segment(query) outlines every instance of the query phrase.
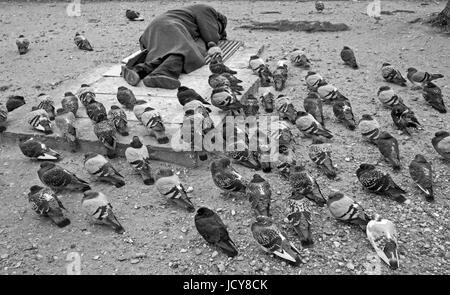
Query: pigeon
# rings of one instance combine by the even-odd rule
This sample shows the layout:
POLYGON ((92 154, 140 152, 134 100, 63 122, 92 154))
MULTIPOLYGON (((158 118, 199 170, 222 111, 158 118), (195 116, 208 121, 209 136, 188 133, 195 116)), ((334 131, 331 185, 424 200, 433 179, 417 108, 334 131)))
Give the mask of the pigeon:
POLYGON ((144 184, 148 185, 152 185, 154 183, 154 179, 151 172, 150 159, 147 146, 143 145, 139 137, 134 135, 129 147, 125 151, 125 156, 128 162, 134 169, 136 171, 140 174, 143 180, 144 184))
POLYGON ((179 178, 171 169, 164 168, 158 170, 155 177, 156 180, 155 185, 158 191, 162 196, 166 198, 171 202, 180 207, 185 209, 189 212, 195 212, 195 207, 188 196, 186 190, 182 184, 179 178))
POLYGON ((238 255, 237 247, 230 237, 226 227, 220 217, 212 210, 206 207, 202 207, 198 209, 194 219, 196 228, 200 235, 208 242, 219 248, 229 257, 234 257, 238 255))
POLYGON ((72 92, 66 92, 64 95, 64 97, 61 101, 62 108, 64 111, 65 112, 72 112, 75 117, 76 117, 79 106, 78 99, 72 92))
POLYGON ((433 138, 432 139, 432 144, 437 153, 447 160, 450 160, 450 133, 446 131, 439 131, 435 133, 433 138))
POLYGON ((133 108, 133 112, 136 118, 140 121, 141 121, 141 117, 142 115, 148 107, 152 108, 153 109, 149 103, 143 100, 138 100, 134 106, 133 108))
POLYGON ((227 193, 241 192, 245 192, 246 188, 246 184, 243 178, 231 165, 230 159, 226 158, 220 158, 222 159, 212 161, 210 167, 212 178, 215 185, 223 191, 227 193))
POLYGON ((268 66, 266 65, 264 65, 259 68, 257 72, 258 75, 260 80, 260 87, 268 87, 272 86, 273 82, 273 75, 268 66))
MULTIPOLYGON (((204 126, 205 117, 201 113, 190 110, 184 115, 182 125, 180 129, 181 135, 181 139, 187 144, 188 144, 192 151, 197 152, 201 161, 204 161, 208 159, 207 153, 205 151, 203 143, 203 136, 207 134, 207 132, 211 130, 212 125, 204 126)), ((209 121, 213 124, 212 120, 209 121)), ((187 145, 185 148, 188 149, 187 145)))
POLYGON ((304 196, 297 194, 293 194, 288 198, 288 202, 289 212, 287 216, 288 221, 291 225, 298 236, 299 236, 302 246, 305 247, 311 246, 314 243, 312 237, 311 227, 312 219, 311 208, 308 200, 304 196))
POLYGON ((210 71, 215 74, 229 73, 235 75, 233 74, 237 74, 237 72, 228 68, 226 65, 221 62, 221 58, 212 58, 210 62, 209 67, 210 71))
POLYGON ((305 99, 304 98, 303 104, 305 111, 313 116, 316 121, 320 123, 324 128, 325 126, 325 122, 323 113, 323 109, 322 102, 318 94, 314 92, 310 92, 305 99))
POLYGON ((223 86, 212 90, 211 101, 212 105, 224 111, 231 111, 231 112, 240 110, 244 107, 240 101, 237 98, 235 94, 231 88, 227 86, 223 86))
POLYGON ((380 131, 380 126, 377 120, 370 115, 368 114, 363 114, 361 119, 358 125, 359 130, 360 130, 362 137, 366 139, 371 142, 375 142, 375 140, 379 137, 380 131))
POLYGON ((0 133, 4 132, 6 129, 8 114, 8 112, 5 106, 4 105, 0 103, 0 133))
POLYGON ((214 123, 208 114, 212 111, 209 108, 204 106, 200 101, 196 100, 191 100, 193 101, 188 102, 183 106, 183 110, 185 114, 185 118, 187 116, 191 116, 196 114, 200 114, 202 116, 198 118, 200 118, 202 134, 205 135, 211 130, 214 129, 214 123))
POLYGON ((249 64, 249 68, 256 74, 257 74, 260 68, 265 67, 265 63, 263 59, 259 56, 257 55, 253 55, 250 57, 249 64))
POLYGON ((258 174, 254 174, 252 179, 247 186, 246 191, 246 195, 250 202, 253 211, 256 217, 259 216, 264 216, 271 217, 270 210, 270 205, 272 192, 271 191, 270 184, 258 174))
POLYGON ((117 156, 116 149, 117 146, 116 131, 114 124, 109 120, 104 120, 97 123, 94 123, 94 132, 97 137, 102 144, 103 144, 107 151, 107 155, 109 158, 113 158, 117 156))
POLYGON ((79 149, 80 145, 79 141, 77 137, 77 130, 75 126, 75 121, 76 121, 75 117, 73 113, 69 111, 65 111, 62 109, 57 109, 57 115, 55 120, 55 124, 63 138, 67 141, 72 151, 75 152, 79 149))
POLYGON ((177 96, 178 100, 183 107, 186 103, 187 103, 193 100, 197 100, 204 104, 210 105, 211 104, 207 101, 193 89, 185 86, 180 86, 178 89, 177 96))
POLYGON ((244 112, 246 116, 256 116, 258 113, 259 109, 259 105, 258 101, 252 94, 248 94, 247 99, 246 97, 246 102, 244 106, 244 112))
POLYGON ((279 147, 278 161, 277 162, 276 166, 277 170, 283 178, 287 179, 288 180, 290 176, 291 171, 296 164, 296 159, 295 152, 293 148, 293 147, 283 145, 279 147))
POLYGON ((260 96, 261 103, 266 113, 272 113, 274 109, 274 95, 269 91, 264 93, 260 96))
POLYGON ((382 76, 386 81, 395 84, 402 86, 406 86, 406 82, 407 82, 400 72, 396 69, 389 63, 383 63, 381 70, 382 76))
POLYGON ((46 188, 36 185, 32 185, 28 194, 28 200, 32 207, 32 210, 36 212, 38 215, 50 218, 58 227, 63 228, 71 223, 68 218, 64 216, 62 209, 66 210, 55 192, 53 192, 50 188, 46 188))
POLYGON ((434 80, 439 79, 444 77, 444 75, 440 74, 431 74, 427 72, 422 72, 417 70, 416 68, 411 67, 407 69, 407 78, 410 82, 414 84, 418 83, 423 85, 424 84, 430 82, 434 80))
POLYGON ((365 188, 372 192, 389 197, 400 203, 404 203, 407 199, 403 196, 406 192, 396 184, 388 173, 383 173, 376 169, 374 165, 364 163, 360 165, 356 172, 358 179, 363 186, 365 188))
POLYGON ((89 41, 84 36, 77 32, 76 33, 74 39, 75 44, 79 49, 87 51, 93 51, 93 49, 89 41))
POLYGON ((320 83, 317 89, 317 92, 324 103, 330 103, 336 101, 344 101, 349 99, 345 97, 345 96, 341 94, 337 88, 333 85, 325 82, 320 82, 320 83))
POLYGON ((364 210, 362 206, 355 201, 350 197, 340 192, 336 192, 328 196, 327 206, 332 216, 339 221, 341 221, 352 224, 358 225, 361 229, 365 231, 367 225, 371 218, 364 210))
POLYGON ((55 109, 53 100, 47 95, 46 95, 43 93, 41 93, 38 97, 39 104, 37 106, 38 109, 42 109, 46 111, 50 120, 52 121, 54 120, 56 115, 55 113, 55 109))
POLYGON ((97 123, 107 119, 107 114, 105 106, 101 103, 96 101, 92 102, 86 106, 86 111, 89 118, 93 121, 97 123))
POLYGON ((397 95, 393 89, 392 89, 388 86, 381 86, 378 91, 377 94, 379 100, 382 104, 383 106, 391 108, 395 106, 396 105, 402 105, 404 104, 402 98, 397 95))
POLYGON ((285 119, 292 123, 295 123, 295 120, 297 115, 297 111, 294 106, 291 99, 288 97, 282 94, 280 94, 275 100, 275 107, 278 113, 280 119, 285 119))
POLYGON ((133 10, 127 9, 125 13, 126 18, 131 21, 142 21, 145 20, 141 17, 139 12, 133 10))
POLYGON ((15 96, 9 96, 6 103, 6 107, 8 112, 11 112, 16 109, 22 106, 26 103, 25 100, 23 96, 19 96, 13 95, 15 96))
POLYGON ((297 127, 305 136, 312 137, 314 143, 318 143, 326 141, 327 139, 331 139, 333 136, 330 131, 326 129, 310 114, 303 111, 299 111, 296 118, 295 123, 297 127))
POLYGON ((392 119, 394 123, 400 130, 404 132, 408 135, 410 135, 408 128, 413 128, 418 129, 421 125, 418 121, 413 111, 409 108, 404 105, 397 105, 392 108, 391 115, 392 119))
POLYGON ((80 101, 86 108, 90 103, 95 102, 96 96, 94 89, 87 84, 82 84, 80 88, 77 92, 76 95, 80 100, 80 101))
POLYGON ((433 176, 432 165, 422 154, 417 154, 411 162, 409 166, 409 172, 412 179, 416 184, 426 195, 426 200, 430 202, 434 201, 433 186, 433 176))
POLYGON ((281 146, 290 146, 293 140, 293 135, 291 130, 295 127, 290 123, 284 120, 282 121, 274 121, 270 124, 271 138, 270 140, 275 142, 278 141, 278 145, 281 146))
MULTIPOLYGON (((231 87, 231 84, 229 80, 222 74, 211 74, 208 78, 208 84, 214 89, 219 87, 226 86, 231 87)), ((234 88, 233 90, 235 90, 234 88)))
POLYGON ((316 92, 319 86, 327 84, 327 83, 322 76, 318 73, 312 71, 308 71, 307 75, 305 76, 305 80, 307 87, 308 90, 314 92, 316 92))
POLYGON ((161 114, 157 111, 150 107, 147 107, 144 111, 144 112, 141 116, 141 121, 150 133, 150 135, 152 135, 156 137, 158 143, 161 144, 165 144, 169 143, 169 139, 165 131, 166 129, 162 119, 161 114))
POLYGON ((53 161, 58 161, 61 159, 61 155, 57 152, 50 148, 49 148, 43 143, 31 137, 31 138, 20 141, 19 147, 23 154, 27 157, 38 160, 53 161))
POLYGON ((84 193, 81 203, 82 203, 82 207, 86 214, 96 223, 103 224, 108 226, 112 228, 115 232, 122 235, 125 231, 123 227, 118 220, 112 210, 113 208, 106 196, 106 195, 100 192, 89 190, 84 193))
POLYGON ((330 145, 326 144, 313 144, 309 146, 308 153, 309 158, 316 164, 319 168, 328 178, 333 179, 337 176, 337 172, 332 162, 331 155, 331 150, 330 145))
POLYGON ((280 231, 274 223, 271 218, 264 216, 258 216, 255 221, 251 226, 252 235, 264 251, 275 255, 285 260, 292 265, 297 266, 302 262, 300 256, 300 252, 284 233, 280 231))
POLYGON ((82 191, 82 192, 92 189, 87 182, 79 178, 73 173, 53 163, 49 162, 44 162, 40 164, 40 168, 37 173, 41 182, 51 188, 56 192, 64 190, 77 191, 82 191))
POLYGON ((84 166, 87 171, 92 175, 97 177, 100 181, 108 183, 114 185, 117 189, 125 185, 124 177, 119 173, 105 157, 99 154, 93 153, 91 152, 84 155, 84 166))
POLYGON ((290 175, 289 180, 291 187, 292 191, 292 195, 299 196, 303 196, 307 198, 315 203, 320 207, 322 207, 326 204, 326 200, 323 196, 321 192, 320 188, 316 180, 307 172, 303 166, 298 165, 293 168, 293 170, 290 175))
POLYGON ((277 68, 281 67, 285 68, 287 74, 288 68, 288 61, 287 57, 284 57, 282 58, 281 59, 277 61, 276 66, 277 68))
POLYGON ((433 108, 437 110, 441 113, 446 113, 447 111, 446 107, 444 103, 441 89, 435 84, 431 82, 427 82, 424 86, 422 92, 422 94, 424 98, 433 108))
POLYGON ((383 130, 379 135, 375 142, 380 152, 387 162, 388 162, 392 165, 394 170, 399 170, 401 169, 399 148, 397 139, 389 133, 383 130))
POLYGON ((37 107, 33 107, 31 112, 27 113, 25 117, 26 121, 29 123, 32 128, 45 133, 46 134, 51 134, 53 133, 52 126, 50 119, 47 112, 46 111, 42 109, 38 109, 37 107))
POLYGON ((128 136, 129 134, 127 124, 128 124, 126 112, 118 106, 116 105, 112 105, 109 111, 107 116, 108 116, 114 125, 116 130, 120 135, 124 136, 128 136))
MULTIPOLYGON (((253 152, 249 150, 249 143, 246 138, 241 138, 238 135, 234 136, 230 136, 227 138, 223 138, 226 143, 225 151, 225 155, 231 159, 232 159, 233 163, 239 164, 246 167, 251 168, 249 169, 259 170, 261 166, 258 159, 258 155, 253 151, 253 152)), ((226 126, 224 126, 224 137, 226 137, 226 126)), ((237 130, 235 132, 243 132, 237 130)), ((236 130, 237 129, 235 125, 236 130)))
POLYGON ((133 110, 133 108, 136 103, 136 98, 133 92, 128 88, 124 86, 119 86, 117 90, 117 94, 116 95, 118 102, 124 106, 126 108, 130 110, 133 110))
POLYGON ((208 48, 207 55, 211 57, 211 59, 217 59, 218 61, 223 62, 223 54, 222 50, 216 43, 211 41, 212 42, 208 42, 207 47, 208 48))
POLYGON ((350 102, 347 100, 339 100, 333 103, 333 112, 335 116, 338 120, 344 124, 344 126, 350 130, 354 130, 356 127, 356 123, 350 102))
POLYGON ((297 67, 302 67, 300 68, 308 69, 311 67, 311 63, 309 59, 307 57, 303 50, 298 49, 294 49, 292 53, 290 55, 290 60, 293 65, 297 67))
POLYGON ((315 8, 318 12, 322 12, 325 8, 325 6, 323 2, 321 1, 316 1, 315 4, 315 8))
POLYGON ((358 69, 359 68, 357 63, 355 55, 352 49, 347 46, 344 46, 340 54, 341 58, 344 62, 344 63, 348 65, 354 69, 358 69))
POLYGON ((282 66, 278 66, 273 73, 273 77, 274 85, 276 91, 282 91, 285 87, 288 76, 287 68, 282 66))
POLYGON ((369 240, 371 244, 374 248, 379 257, 394 270, 399 267, 398 245, 397 236, 397 232, 395 226, 391 221, 386 219, 382 219, 380 215, 376 214, 374 219, 369 222, 366 228, 366 233, 369 240))
POLYGON ((30 43, 28 39, 21 34, 16 40, 16 44, 18 48, 19 54, 22 55, 27 53, 28 52, 30 43))

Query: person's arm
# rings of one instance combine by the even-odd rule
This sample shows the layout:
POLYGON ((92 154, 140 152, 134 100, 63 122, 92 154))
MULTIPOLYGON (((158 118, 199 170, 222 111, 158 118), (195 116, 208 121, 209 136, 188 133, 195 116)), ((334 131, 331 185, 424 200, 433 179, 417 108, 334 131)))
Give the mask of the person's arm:
POLYGON ((196 15, 196 20, 198 27, 200 36, 205 42, 207 45, 209 42, 213 42, 217 44, 221 37, 219 33, 219 25, 216 11, 213 9, 208 7, 207 9, 203 9, 199 11, 196 15))

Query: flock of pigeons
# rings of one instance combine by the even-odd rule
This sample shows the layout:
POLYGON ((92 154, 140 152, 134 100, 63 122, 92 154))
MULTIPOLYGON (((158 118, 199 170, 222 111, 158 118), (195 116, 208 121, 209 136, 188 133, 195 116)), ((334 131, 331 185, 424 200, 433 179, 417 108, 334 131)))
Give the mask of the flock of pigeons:
MULTIPOLYGON (((232 115, 241 114, 251 116, 260 114, 259 103, 267 114, 276 112, 281 120, 275 125, 281 134, 276 138, 280 156, 274 164, 263 150, 251 151, 248 146, 250 141, 245 131, 234 128, 235 133, 245 133, 242 145, 247 147, 240 151, 226 152, 226 157, 211 161, 210 169, 213 183, 227 195, 246 195, 256 220, 251 226, 253 237, 263 249, 294 265, 302 263, 301 252, 277 226, 270 213, 271 185, 258 173, 249 182, 233 167, 233 163, 268 172, 274 167, 288 180, 291 192, 287 205, 288 210, 287 219, 298 236, 303 247, 313 245, 311 206, 327 206, 330 212, 337 220, 355 225, 363 230, 379 256, 393 269, 399 268, 397 234, 394 223, 377 215, 369 216, 361 205, 343 193, 334 192, 325 199, 317 182, 295 158, 291 129, 296 127, 306 136, 313 140, 308 152, 309 157, 328 178, 336 178, 337 172, 332 162, 329 142, 334 136, 325 126, 322 104, 331 104, 335 117, 349 130, 359 129, 363 138, 377 146, 381 154, 395 170, 401 169, 398 141, 391 134, 382 130, 376 119, 365 113, 357 123, 350 101, 336 87, 329 83, 317 72, 310 71, 311 63, 302 50, 294 50, 289 58, 292 65, 308 69, 305 79, 309 93, 303 102, 304 111, 296 110, 290 98, 282 94, 275 98, 273 90, 282 91, 288 78, 288 58, 281 59, 273 72, 258 53, 250 58, 249 66, 260 79, 262 88, 266 90, 259 100, 250 94, 245 103, 237 98, 243 89, 235 72, 223 64, 221 48, 210 42, 208 53, 211 57, 209 84, 213 90, 209 102, 192 89, 184 86, 178 89, 177 97, 184 110, 183 127, 189 128, 183 135, 198 132, 203 136, 215 126, 209 115, 211 104, 232 115)), ((38 214, 48 217, 61 228, 71 223, 63 212, 64 207, 57 195, 63 191, 83 192, 82 207, 94 222, 111 226, 118 234, 125 231, 113 212, 113 208, 105 194, 92 190, 90 184, 54 162, 60 159, 61 155, 34 138, 22 139, 19 146, 25 156, 44 161, 37 172, 43 186, 33 185, 28 195, 33 208, 38 214)), ((116 104, 107 113, 103 104, 97 101, 94 90, 84 83, 76 94, 67 92, 61 102, 62 108, 55 111, 53 100, 44 94, 38 97, 39 102, 25 118, 32 128, 47 134, 53 132, 52 121, 55 121, 58 130, 70 144, 74 152, 78 149, 77 131, 74 124, 80 103, 84 105, 87 114, 93 123, 94 132, 105 147, 109 158, 116 157, 116 133, 128 135, 126 112, 116 104)), ((125 153, 127 161, 141 176, 145 185, 155 185, 159 193, 174 204, 190 212, 195 212, 195 206, 177 175, 170 168, 152 172, 148 149, 138 136, 134 136, 125 153)), ((200 207, 195 216, 195 226, 202 237, 231 257, 238 255, 238 248, 230 237, 226 227, 217 213, 207 207, 200 207)), ((160 144, 168 143, 161 114, 145 101, 137 100, 131 90, 125 87, 118 87, 117 100, 125 108, 133 111, 140 122, 147 127, 160 144)), ((357 178, 366 190, 401 203, 405 202, 405 190, 398 186, 388 173, 381 173, 374 165, 363 163, 356 171, 357 178)), ((391 116, 395 125, 406 134, 411 135, 411 129, 422 127, 413 112, 390 86, 381 86, 377 94, 382 105, 391 109, 391 116)), ((441 91, 433 81, 444 76, 408 68, 407 79, 422 91, 424 99, 442 114, 446 112, 441 91)), ((118 187, 125 186, 125 179, 102 154, 86 153, 84 163, 85 169, 99 180, 118 187)), ((434 201, 432 167, 423 154, 417 154, 408 166, 411 178, 424 193, 428 201, 434 201)), ((450 161, 450 132, 439 130, 431 141, 437 153, 450 161)), ((390 63, 384 63, 380 72, 386 82, 406 86, 407 80, 390 63)), ((7 114, 26 103, 23 97, 13 96, 7 100, 6 109, 0 108, 0 128, 5 131, 7 114)), ((342 61, 356 70, 358 66, 353 50, 345 46, 341 53, 342 61)), ((90 43, 77 33, 76 42, 80 48, 90 48, 90 43)), ((27 45, 22 41, 18 47, 21 55, 27 45)), ((206 160, 208 155, 203 151, 199 159, 206 160)), ((236 135, 224 134, 224 137, 236 135)))

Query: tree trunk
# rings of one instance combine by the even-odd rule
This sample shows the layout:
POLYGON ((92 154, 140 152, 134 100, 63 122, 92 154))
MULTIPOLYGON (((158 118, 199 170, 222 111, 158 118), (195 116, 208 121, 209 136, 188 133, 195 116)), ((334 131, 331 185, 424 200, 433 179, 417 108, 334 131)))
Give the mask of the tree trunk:
POLYGON ((450 0, 448 0, 448 1, 445 7, 437 16, 432 22, 433 26, 438 26, 446 30, 449 30, 450 28, 450 0))

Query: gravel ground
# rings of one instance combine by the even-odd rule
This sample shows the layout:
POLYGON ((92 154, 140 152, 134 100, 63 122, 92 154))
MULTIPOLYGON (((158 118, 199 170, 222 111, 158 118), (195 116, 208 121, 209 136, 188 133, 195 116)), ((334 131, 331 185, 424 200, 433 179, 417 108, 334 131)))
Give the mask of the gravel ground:
MULTIPOLYGON (((298 137, 298 158, 317 179, 325 195, 336 189, 350 195, 371 213, 378 212, 395 223, 399 232, 400 254, 400 268, 394 272, 378 262, 364 233, 356 228, 336 222, 325 208, 313 208, 313 227, 314 247, 304 250, 305 264, 296 269, 262 252, 250 234, 252 215, 246 199, 225 199, 213 184, 207 166, 191 170, 169 165, 178 171, 183 181, 195 189, 191 194, 196 205, 204 205, 216 210, 228 226, 230 235, 239 247, 240 256, 231 260, 205 243, 196 231, 193 221, 194 215, 167 205, 153 187, 145 187, 123 159, 111 161, 126 177, 127 185, 119 189, 96 183, 95 188, 107 194, 119 219, 127 231, 122 236, 102 227, 90 225, 81 213, 80 206, 81 194, 63 194, 62 199, 72 224, 61 230, 47 220, 40 218, 30 209, 26 195, 29 186, 40 183, 37 174, 38 164, 23 157, 16 146, 1 144, 0 149, 0 274, 64 274, 66 270, 66 257, 69 252, 81 253, 82 274, 370 274, 449 274, 449 164, 442 161, 430 144, 436 130, 450 130, 450 115, 438 113, 427 105, 419 93, 408 88, 396 89, 414 111, 426 129, 408 138, 393 127, 389 111, 381 107, 376 98, 376 91, 383 84, 379 69, 383 61, 389 61, 404 71, 411 66, 446 75, 436 83, 442 88, 448 107, 450 66, 448 37, 420 24, 407 24, 409 20, 442 10, 444 3, 420 6, 418 2, 382 1, 383 10, 408 9, 418 13, 383 16, 379 23, 362 14, 368 2, 329 2, 325 14, 313 13, 313 2, 270 2, 208 1, 212 5, 229 17, 229 38, 245 40, 246 46, 256 48, 266 45, 264 56, 271 64, 295 47, 304 48, 313 61, 313 67, 351 99, 355 115, 373 114, 385 129, 396 136, 400 143, 403 169, 396 174, 383 162, 378 168, 392 174, 395 181, 408 191, 408 204, 401 205, 363 191, 355 175, 356 168, 363 162, 376 163, 380 157, 376 148, 363 142, 357 130, 353 132, 336 123, 330 107, 325 107, 328 126, 335 135, 333 142, 333 159, 339 170, 339 179, 332 181, 321 175, 308 159, 305 148, 311 142, 298 137), (250 20, 267 21, 277 19, 313 19, 347 23, 353 30, 339 33, 268 32, 234 29, 250 20), (432 162, 435 173, 435 203, 429 204, 410 179, 407 166, 417 152, 423 153, 432 162), (361 66, 359 70, 352 70, 342 64, 339 53, 344 44, 353 47, 361 66), (281 14, 260 14, 265 11, 279 11, 281 14)), ((0 3, 0 63, 1 67, 0 98, 3 102, 9 94, 24 95, 29 103, 40 93, 64 86, 64 82, 86 74, 99 64, 114 63, 136 50, 138 37, 150 19, 162 12, 186 4, 182 1, 149 2, 106 2, 83 4, 81 18, 68 18, 63 3, 0 3), (76 49, 72 41, 75 31, 84 32, 96 51, 84 52, 76 49), (24 33, 31 41, 30 52, 22 57, 17 54, 14 39, 24 33), (123 17, 125 8, 137 9, 146 18, 146 22, 130 23, 123 17)), ((276 220, 298 246, 298 241, 284 221, 288 184, 275 173, 263 175, 270 182, 273 192, 272 212, 276 220)), ((303 70, 291 68, 286 93, 294 98, 299 108, 306 93, 303 70)), ((85 179, 90 179, 82 164, 82 155, 66 153, 60 164, 85 179)), ((236 169, 249 179, 254 172, 240 166, 236 169)), ((154 163, 155 168, 168 165, 163 163, 154 163)))

